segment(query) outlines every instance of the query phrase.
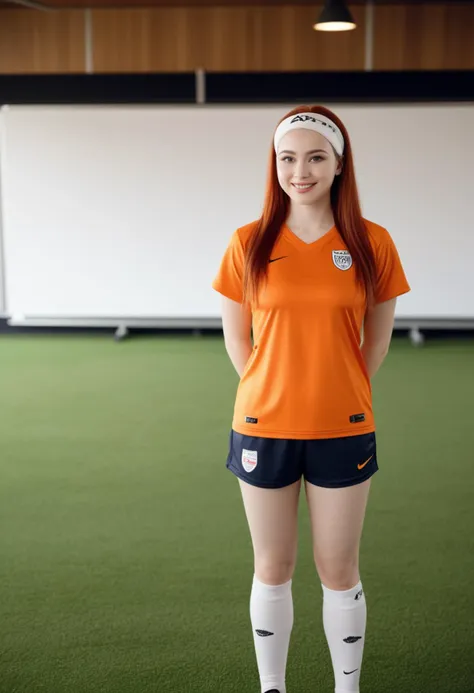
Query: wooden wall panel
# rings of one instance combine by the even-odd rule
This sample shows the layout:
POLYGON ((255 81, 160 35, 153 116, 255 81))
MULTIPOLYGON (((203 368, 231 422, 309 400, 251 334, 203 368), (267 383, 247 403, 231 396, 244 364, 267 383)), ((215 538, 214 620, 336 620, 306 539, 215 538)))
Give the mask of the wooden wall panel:
POLYGON ((442 69, 474 69, 474 6, 458 6, 452 8, 452 12, 446 13, 445 19, 444 46, 445 48, 442 69))
POLYGON ((360 70, 364 69, 365 35, 365 10, 361 7, 350 7, 358 26, 358 30, 332 34, 313 31, 312 27, 322 8, 289 6, 281 8, 260 7, 253 10, 253 20, 254 32, 252 45, 254 57, 252 70, 296 70, 300 71, 335 70, 360 70))
MULTIPOLYGON (((254 6, 184 7, 179 8, 167 7, 143 9, 105 9, 92 11, 95 72, 192 71, 199 67, 212 71, 364 70, 365 34, 365 9, 362 5, 350 6, 358 24, 357 31, 337 34, 316 33, 311 27, 321 7, 293 4, 282 6, 263 6, 256 1, 254 6)), ((474 69, 474 5, 447 2, 435 4, 376 6, 374 12, 374 69, 393 70, 474 69)), ((81 10, 46 12, 24 9, 0 11, 0 74, 85 72, 85 13, 81 10)))
POLYGON ((186 33, 185 10, 181 8, 173 9, 166 8, 159 10, 152 9, 110 10, 96 10, 92 12, 94 45, 94 72, 122 72, 126 73, 160 71, 185 71, 186 33))
POLYGON ((84 11, 80 10, 75 11, 47 12, 21 9, 17 10, 2 10, 0 16, 0 73, 65 73, 84 72, 85 67, 84 46, 84 11))
POLYGON ((359 25, 358 31, 330 35, 314 31, 312 27, 319 9, 304 6, 262 7, 162 8, 142 10, 97 10, 93 12, 94 40, 94 68, 99 72, 192 71, 200 67, 212 71, 299 70, 360 70, 364 65, 365 10, 361 7, 351 8, 359 25))
POLYGON ((374 30, 374 69, 391 70, 411 70, 474 69, 474 6, 447 3, 440 5, 398 6, 376 6, 374 30))

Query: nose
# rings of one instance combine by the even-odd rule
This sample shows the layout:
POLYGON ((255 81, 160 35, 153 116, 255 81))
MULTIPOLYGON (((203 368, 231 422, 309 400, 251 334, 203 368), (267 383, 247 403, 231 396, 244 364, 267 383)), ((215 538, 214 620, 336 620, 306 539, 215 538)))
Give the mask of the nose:
POLYGON ((296 162, 294 170, 294 178, 297 180, 302 180, 306 178, 310 175, 309 164, 305 159, 301 159, 296 162))

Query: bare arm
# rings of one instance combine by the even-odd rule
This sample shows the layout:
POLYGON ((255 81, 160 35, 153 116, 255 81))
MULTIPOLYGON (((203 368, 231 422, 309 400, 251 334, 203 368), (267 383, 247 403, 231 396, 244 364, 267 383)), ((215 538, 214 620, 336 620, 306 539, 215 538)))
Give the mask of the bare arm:
POLYGON ((396 303, 396 298, 395 298, 376 305, 373 309, 367 312, 364 321, 364 338, 361 350, 366 364, 370 379, 372 379, 379 369, 388 353, 392 336, 396 303))
POLYGON ((222 318, 225 346, 230 359, 240 378, 241 378, 253 348, 251 337, 251 329, 252 321, 251 312, 249 308, 226 297, 222 295, 222 318))

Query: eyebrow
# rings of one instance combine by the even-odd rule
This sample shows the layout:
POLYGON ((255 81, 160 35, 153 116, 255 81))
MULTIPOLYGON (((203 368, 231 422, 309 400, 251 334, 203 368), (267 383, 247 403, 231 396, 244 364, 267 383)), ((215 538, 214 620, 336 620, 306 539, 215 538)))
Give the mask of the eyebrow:
MULTIPOLYGON (((327 150, 323 149, 313 149, 315 150, 311 150, 305 153, 307 155, 319 152, 322 152, 327 153, 327 150)), ((287 153, 288 154, 296 154, 296 152, 289 150, 282 150, 279 154, 287 153)))

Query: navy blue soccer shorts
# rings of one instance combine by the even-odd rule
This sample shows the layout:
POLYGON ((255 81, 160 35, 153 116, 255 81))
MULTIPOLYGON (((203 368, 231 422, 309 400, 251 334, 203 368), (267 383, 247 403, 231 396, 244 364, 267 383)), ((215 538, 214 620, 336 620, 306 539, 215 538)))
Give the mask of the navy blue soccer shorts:
POLYGON ((368 479, 378 470, 375 432, 344 437, 306 440, 269 438, 248 436, 230 430, 229 449, 226 466, 235 476, 252 485, 264 488, 280 488, 293 484, 303 476, 306 481, 317 486, 332 488, 337 488, 355 485, 368 479))

